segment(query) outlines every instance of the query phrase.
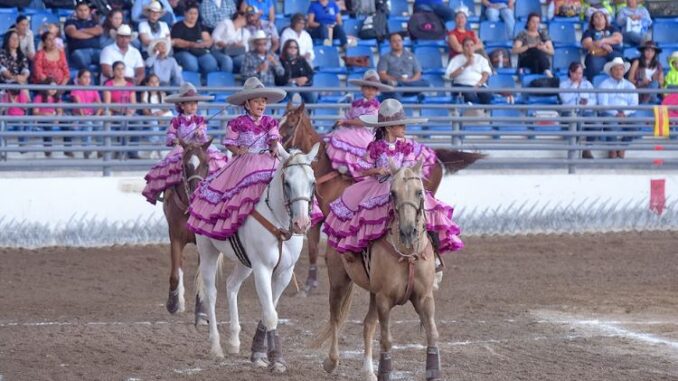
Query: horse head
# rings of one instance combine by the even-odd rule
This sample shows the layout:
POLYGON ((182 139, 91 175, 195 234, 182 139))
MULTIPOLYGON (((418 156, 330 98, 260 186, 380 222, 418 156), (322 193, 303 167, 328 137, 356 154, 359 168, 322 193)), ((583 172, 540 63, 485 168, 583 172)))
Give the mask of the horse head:
POLYGON ((395 168, 391 162, 392 181, 390 188, 390 195, 396 212, 400 243, 405 247, 409 249, 414 249, 416 244, 420 239, 420 235, 425 232, 424 204, 425 190, 422 180, 422 169, 423 163, 420 159, 415 166, 411 167, 395 168))
POLYGON ((279 129, 282 139, 283 145, 286 149, 293 148, 297 148, 306 151, 311 150, 313 145, 321 140, 319 135, 315 131, 311 123, 312 122, 303 102, 295 108, 291 101, 287 105, 285 113, 281 119, 279 129))
POLYGON ((315 177, 311 165, 317 154, 319 147, 319 143, 316 143, 307 154, 297 150, 286 151, 282 145, 278 144, 277 155, 281 162, 280 171, 280 177, 282 184, 282 193, 284 201, 290 220, 290 230, 296 234, 305 234, 311 225, 310 214, 312 206, 315 189, 315 177))
POLYGON ((209 158, 208 149, 212 143, 212 138, 208 142, 201 144, 189 143, 179 140, 179 143, 183 149, 182 160, 182 180, 184 181, 187 194, 189 197, 200 181, 207 177, 209 173, 209 158))

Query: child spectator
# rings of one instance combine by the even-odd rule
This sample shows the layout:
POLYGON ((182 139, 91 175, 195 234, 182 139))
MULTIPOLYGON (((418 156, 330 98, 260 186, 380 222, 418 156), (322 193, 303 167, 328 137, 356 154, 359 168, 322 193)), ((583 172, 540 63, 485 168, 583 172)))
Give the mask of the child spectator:
MULTIPOLYGON (((40 104, 55 104, 60 102, 60 98, 56 89, 51 88, 46 90, 40 90, 34 98, 33 103, 40 104)), ((38 116, 59 116, 63 115, 63 111, 61 108, 51 107, 35 107, 33 110, 33 115, 38 116)), ((38 121, 37 124, 41 127, 43 131, 59 131, 58 122, 52 121, 38 121)), ((45 147, 50 147, 52 142, 52 136, 45 136, 43 139, 45 147)), ((44 84, 52 86, 56 86, 56 83, 53 79, 49 78, 42 82, 44 84)), ((71 137, 64 137, 63 140, 65 146, 70 146, 71 137)), ((74 156, 73 152, 65 151, 65 156, 70 157, 74 156)), ((52 151, 45 151, 45 157, 52 157, 52 151)))
MULTIPOLYGON (((28 131, 27 127, 20 118, 26 115, 26 108, 22 107, 9 107, 3 111, 5 115, 16 117, 16 122, 12 121, 7 121, 7 131, 28 131)), ((21 90, 11 89, 4 92, 2 99, 2 103, 23 104, 30 103, 30 98, 28 90, 21 90)), ((27 140, 27 136, 19 136, 18 139, 19 146, 24 146, 27 140)))
MULTIPOLYGON (((73 115, 85 116, 87 117, 95 115, 100 116, 104 114, 104 110, 101 106, 101 98, 99 92, 95 90, 73 90, 71 93, 71 102, 83 105, 90 104, 98 104, 97 108, 84 107, 72 109, 73 115)), ((90 86, 92 82, 92 73, 87 69, 79 69, 75 83, 75 84, 81 86, 90 86)), ((91 120, 86 120, 77 122, 79 130, 91 132, 94 128, 95 122, 91 120)), ((84 136, 82 140, 83 145, 87 146, 91 144, 92 140, 92 136, 84 136)), ((86 159, 90 157, 91 152, 85 151, 84 156, 86 159)), ((101 143, 101 139, 97 139, 97 143, 101 143)))
POLYGON ((672 53, 668 60, 669 71, 665 77, 664 86, 668 88, 673 87, 678 87, 678 51, 672 53))
MULTIPOLYGON (((151 105, 158 105, 164 103, 166 95, 164 91, 156 90, 158 91, 145 91, 141 93, 140 103, 151 105)), ((169 109, 165 109, 156 107, 149 107, 142 110, 143 114, 147 116, 151 116, 159 118, 172 117, 173 113, 169 109)), ((149 137, 148 141, 152 144, 158 144, 160 141, 160 136, 155 133, 160 132, 159 121, 160 120, 154 119, 147 122, 147 130, 148 130, 154 133, 153 135, 149 137)), ((145 81, 144 86, 153 87, 160 87, 160 80, 158 76, 154 74, 150 74, 145 81)), ((159 151, 156 151, 151 154, 151 158, 155 158, 153 154, 157 154, 159 160, 160 156, 159 151)))

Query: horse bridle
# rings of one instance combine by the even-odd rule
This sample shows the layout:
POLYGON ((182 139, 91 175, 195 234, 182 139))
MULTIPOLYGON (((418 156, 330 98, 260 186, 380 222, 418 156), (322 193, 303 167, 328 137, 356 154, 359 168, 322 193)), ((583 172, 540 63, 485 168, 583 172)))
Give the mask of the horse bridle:
MULTIPOLYGON (((418 205, 413 202, 409 201, 403 201, 396 204, 395 207, 396 212, 399 212, 401 207, 406 206, 410 206, 414 208, 416 212, 416 221, 418 225, 420 219, 423 214, 424 204, 424 197, 422 197, 418 205)), ((414 176, 410 177, 405 177, 402 182, 413 181, 417 181, 422 182, 422 178, 418 176, 414 176)))
MULTIPOLYGON (((296 140, 297 135, 302 119, 303 118, 299 117, 297 122, 293 127, 293 131, 292 135, 283 142, 283 147, 288 148, 291 146, 293 147, 293 144, 296 140)), ((285 123, 287 123, 287 118, 286 116, 285 123)))
MULTIPOLYGON (((196 180, 202 181, 205 178, 197 174, 192 175, 187 178, 186 175, 186 166, 182 158, 182 163, 183 167, 181 172, 181 176, 184 189, 185 193, 187 197, 187 203, 190 203, 191 199, 194 189, 191 189, 190 184, 191 181, 196 180)), ((188 214, 188 207, 186 207, 185 214, 188 214)))

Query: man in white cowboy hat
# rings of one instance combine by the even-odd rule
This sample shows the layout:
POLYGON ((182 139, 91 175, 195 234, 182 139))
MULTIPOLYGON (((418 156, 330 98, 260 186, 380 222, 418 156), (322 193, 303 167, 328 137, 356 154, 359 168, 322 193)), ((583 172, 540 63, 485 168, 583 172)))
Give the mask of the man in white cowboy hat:
POLYGON ((250 50, 244 57, 241 69, 241 75, 246 78, 253 77, 257 77, 265 86, 275 86, 275 76, 284 76, 284 69, 277 56, 271 53, 268 49, 268 44, 269 40, 264 31, 260 30, 254 34, 250 40, 251 46, 250 50))
POLYGON ((182 68, 173 57, 169 55, 171 48, 171 42, 169 38, 161 38, 151 41, 148 47, 148 57, 146 61, 146 66, 150 68, 150 72, 158 77, 162 86, 175 85, 180 85, 183 83, 182 68))
POLYGON ((275 24, 261 18, 262 13, 255 5, 250 5, 246 7, 245 13, 247 20, 247 27, 251 35, 254 35, 258 30, 263 30, 268 38, 270 39, 269 50, 272 51, 277 51, 280 45, 280 38, 275 24))
MULTIPOLYGON (((476 45, 472 38, 467 37, 462 42, 463 53, 457 55, 451 59, 446 70, 445 77, 453 80, 454 86, 475 88, 486 87, 487 82, 492 72, 492 70, 486 58, 474 51, 476 45)), ((463 94, 465 102, 488 104, 492 101, 492 93, 476 92, 467 92, 463 94)))
MULTIPOLYGON (((620 130, 630 132, 634 130, 631 128, 622 128, 623 121, 637 111, 628 108, 637 106, 639 102, 638 92, 619 92, 619 90, 636 90, 635 86, 623 77, 630 68, 630 64, 618 56, 604 66, 604 72, 610 76, 600 84, 599 88, 611 91, 603 93, 598 93, 598 104, 602 106, 612 106, 612 108, 603 112, 604 116, 610 117, 613 116, 621 119, 619 123, 614 127, 607 128, 604 130, 620 130)), ((609 152, 609 158, 624 158, 625 154, 624 150, 613 150, 609 152)), ((631 141, 633 137, 623 136, 620 140, 627 143, 631 141)), ((619 137, 608 137, 607 140, 615 143, 619 141, 619 137)))
POLYGON ((162 16, 168 12, 163 7, 159 1, 153 1, 144 7, 144 15, 146 16, 146 20, 141 21, 138 26, 139 38, 143 47, 147 48, 152 40, 163 38, 170 38, 170 30, 167 23, 161 20, 162 16))
POLYGON ((141 23, 145 18, 149 17, 146 8, 149 5, 153 2, 159 2, 162 7, 163 11, 161 18, 168 25, 173 25, 176 21, 176 17, 174 13, 172 5, 170 0, 135 0, 133 6, 131 10, 131 16, 132 20, 136 23, 141 23))
POLYGON ((100 58, 101 72, 103 78, 108 79, 113 78, 113 73, 112 66, 115 61, 122 61, 125 65, 125 77, 132 81, 137 85, 141 83, 145 75, 144 62, 139 50, 130 44, 132 33, 130 26, 126 24, 122 24, 118 29, 116 35, 116 41, 102 50, 100 58))

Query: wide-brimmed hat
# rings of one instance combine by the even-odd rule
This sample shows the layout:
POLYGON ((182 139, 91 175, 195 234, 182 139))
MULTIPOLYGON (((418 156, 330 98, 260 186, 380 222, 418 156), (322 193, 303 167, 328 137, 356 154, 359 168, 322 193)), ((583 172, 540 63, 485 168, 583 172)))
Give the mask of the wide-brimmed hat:
POLYGON ((132 30, 130 26, 126 24, 123 24, 119 26, 116 31, 116 36, 125 36, 132 37, 132 30))
POLYGON ((258 40, 270 40, 270 36, 267 36, 265 32, 263 30, 259 29, 250 37, 249 41, 250 43, 255 41, 258 40))
POLYGON ((407 116, 401 103, 395 99, 388 99, 381 103, 377 116, 373 115, 363 115, 358 118, 366 125, 370 127, 386 127, 399 125, 418 124, 424 123, 429 120, 426 118, 412 118, 407 116))
POLYGON ((157 39, 153 39, 149 44, 147 48, 147 52, 149 56, 154 56, 156 55, 155 50, 156 46, 160 44, 164 44, 166 45, 168 54, 169 54, 172 48, 171 44, 171 40, 168 38, 159 38, 157 39))
POLYGON ((616 57, 611 61, 605 64, 603 70, 607 75, 611 75, 610 70, 615 66, 619 65, 623 65, 624 67, 624 74, 626 74, 630 68, 631 64, 627 62, 626 62, 620 57, 616 57))
POLYGON ((655 50, 655 54, 660 54, 663 50, 657 46, 654 41, 649 40, 645 42, 636 49, 642 52, 646 49, 651 49, 655 50))
POLYGON ((205 101, 209 101, 213 99, 213 96, 201 95, 198 94, 196 89, 190 82, 185 82, 176 94, 173 94, 165 98, 165 102, 170 103, 194 102, 205 101))
POLYGON ((276 103, 282 100, 288 94, 284 90, 276 88, 266 88, 257 77, 250 77, 245 82, 242 89, 225 100, 230 104, 238 106, 242 106, 248 100, 261 97, 266 98, 268 103, 276 103))
POLYGON ((145 6, 144 5, 143 11, 144 15, 146 15, 151 12, 157 12, 161 13, 160 17, 162 17, 167 12, 159 1, 151 1, 150 3, 145 6))
POLYGON ((675 60, 678 60, 678 51, 674 51, 668 58, 667 62, 671 67, 671 62, 675 60))
POLYGON ((394 87, 381 83, 379 76, 376 70, 371 69, 366 71, 363 75, 362 79, 352 79, 348 81, 348 83, 354 85, 362 87, 365 86, 377 88, 380 91, 385 91, 390 92, 394 91, 394 87))

